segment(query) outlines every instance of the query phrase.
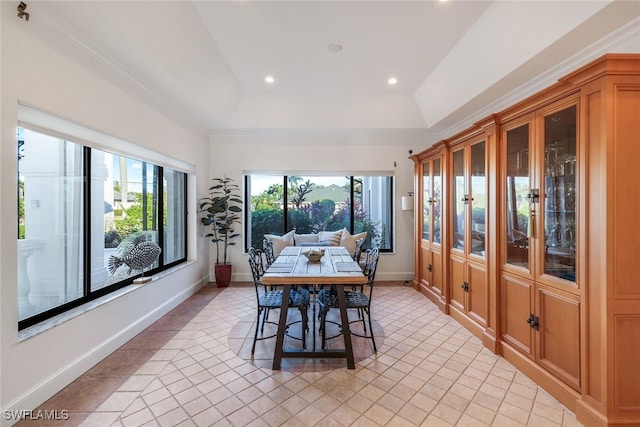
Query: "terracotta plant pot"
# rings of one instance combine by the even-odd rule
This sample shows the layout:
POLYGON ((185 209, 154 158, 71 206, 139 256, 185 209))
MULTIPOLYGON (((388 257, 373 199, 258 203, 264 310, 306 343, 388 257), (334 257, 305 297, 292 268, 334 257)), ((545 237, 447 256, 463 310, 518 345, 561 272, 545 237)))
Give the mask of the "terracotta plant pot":
POLYGON ((232 264, 219 264, 215 266, 215 281, 217 287, 225 287, 229 286, 231 280, 232 270, 232 264))

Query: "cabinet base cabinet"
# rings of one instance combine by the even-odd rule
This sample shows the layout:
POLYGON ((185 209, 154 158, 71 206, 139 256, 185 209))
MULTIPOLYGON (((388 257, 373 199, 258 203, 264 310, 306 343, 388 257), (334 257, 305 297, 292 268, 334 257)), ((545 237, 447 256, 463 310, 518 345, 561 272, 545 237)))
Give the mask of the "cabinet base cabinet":
POLYGON ((432 248, 420 247, 421 276, 418 285, 418 290, 436 304, 441 311, 446 312, 442 281, 443 280, 442 271, 442 256, 440 251, 432 248))
POLYGON ((578 391, 580 390, 580 339, 581 335, 580 328, 580 297, 541 286, 536 286, 536 304, 539 315, 539 330, 536 335, 537 362, 550 372, 578 391))
POLYGON ((522 278, 504 272, 501 283, 501 339, 529 359, 577 391, 580 391, 580 297, 522 278))
POLYGON ((449 306, 451 315, 479 338, 483 340, 488 339, 490 344, 496 340, 485 334, 487 330, 488 304, 487 279, 487 271, 485 265, 467 260, 463 257, 452 255, 450 257, 450 272, 451 276, 450 299, 449 306))
POLYGON ((501 335, 501 339, 530 359, 534 359, 533 345, 534 339, 534 330, 529 321, 533 312, 533 282, 517 277, 504 274, 501 281, 500 288, 501 310, 501 323, 500 327, 501 335))
POLYGON ((468 261, 467 266, 467 312, 470 318, 484 327, 487 327, 487 321, 489 313, 489 300, 487 282, 487 270, 485 265, 468 261))

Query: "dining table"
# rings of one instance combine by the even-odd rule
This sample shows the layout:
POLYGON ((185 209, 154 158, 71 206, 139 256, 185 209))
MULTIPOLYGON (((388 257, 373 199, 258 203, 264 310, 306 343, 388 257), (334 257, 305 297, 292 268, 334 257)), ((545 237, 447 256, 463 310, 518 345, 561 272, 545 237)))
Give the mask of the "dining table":
MULTIPOLYGON (((281 362, 283 358, 346 358, 348 369, 355 369, 355 364, 344 289, 345 285, 351 286, 363 284, 366 280, 362 270, 358 263, 354 261, 346 248, 342 247, 306 247, 290 246, 283 249, 261 278, 261 282, 266 285, 282 285, 283 294, 279 320, 272 369, 281 370, 281 362), (328 349, 316 350, 315 345, 315 330, 312 350, 285 349, 284 344, 287 327, 286 323, 288 312, 290 292, 293 286, 301 286, 306 285, 311 289, 317 289, 317 286, 336 286, 344 343, 344 349, 328 349), (309 251, 323 251, 324 255, 318 262, 310 261, 304 254, 309 251)), ((315 314, 313 318, 315 326, 315 314)))

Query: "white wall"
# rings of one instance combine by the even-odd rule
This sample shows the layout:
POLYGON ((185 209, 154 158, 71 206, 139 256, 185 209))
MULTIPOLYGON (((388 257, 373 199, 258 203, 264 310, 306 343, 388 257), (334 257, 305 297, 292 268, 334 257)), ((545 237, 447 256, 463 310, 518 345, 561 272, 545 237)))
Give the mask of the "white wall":
MULTIPOLYGON (((129 94, 102 74, 98 74, 91 59, 63 41, 34 17, 29 22, 16 18, 15 2, 1 2, 1 20, 0 201, 0 343, 0 410, 33 409, 184 299, 208 281, 208 245, 206 239, 198 239, 197 198, 208 186, 208 137, 171 120, 129 94), (50 329, 22 341, 18 340, 17 273, 17 191, 16 131, 18 116, 18 101, 85 126, 120 138, 195 166, 196 174, 190 177, 188 255, 190 262, 187 266, 50 329)), ((1 419, 2 425, 10 425, 13 421, 1 419)))
MULTIPOLYGON (((413 278, 413 222, 415 211, 401 211, 401 197, 414 189, 414 164, 409 159, 409 149, 418 152, 434 142, 427 140, 424 134, 399 131, 266 131, 257 132, 219 133, 211 135, 210 160, 211 175, 217 176, 228 175, 244 188, 243 171, 268 171, 284 173, 291 172, 297 174, 319 172, 356 173, 360 171, 392 171, 395 181, 395 196, 394 253, 382 253, 376 276, 378 280, 409 280, 413 278)), ((251 275, 246 257, 242 252, 244 237, 244 228, 242 241, 230 249, 233 272, 232 280, 251 281, 251 275)), ((210 265, 213 270, 215 263, 215 250, 210 251, 210 265)))

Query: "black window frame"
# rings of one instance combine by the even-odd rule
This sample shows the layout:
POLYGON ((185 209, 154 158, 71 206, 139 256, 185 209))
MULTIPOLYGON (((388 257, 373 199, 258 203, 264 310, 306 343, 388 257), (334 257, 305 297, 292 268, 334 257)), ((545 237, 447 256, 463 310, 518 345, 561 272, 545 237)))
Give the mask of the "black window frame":
MULTIPOLYGON (((83 257, 82 261, 83 275, 83 296, 38 313, 18 321, 18 332, 43 322, 66 312, 133 284, 136 275, 95 290, 91 290, 91 194, 91 155, 93 148, 80 143, 74 142, 83 146, 83 191, 84 195, 83 206, 83 257)), ((157 196, 158 216, 157 220, 158 228, 157 233, 158 239, 157 243, 163 251, 165 247, 164 224, 164 171, 165 167, 150 162, 139 160, 145 163, 153 165, 158 174, 158 178, 154 189, 157 196)), ((163 256, 158 257, 157 267, 145 271, 145 274, 152 275, 168 269, 187 261, 188 234, 185 234, 183 252, 185 256, 166 264, 163 256)), ((185 176, 183 187, 183 205, 186 209, 188 205, 188 181, 186 172, 182 172, 185 176)), ((184 215, 183 229, 187 231, 188 215, 184 215)), ((24 145, 24 140, 18 140, 18 149, 24 145)), ((18 150, 17 161, 21 156, 18 150)), ((46 135, 46 131, 37 130, 46 135)), ((120 156, 122 154, 112 153, 120 156)))
MULTIPOLYGON (((244 251, 246 254, 251 244, 252 233, 250 229, 251 203, 250 184, 251 174, 244 174, 244 181, 244 251)), ((380 252, 389 253, 394 253, 394 234, 395 210, 393 209, 394 191, 394 177, 389 174, 389 201, 390 205, 389 208, 390 215, 388 228, 390 248, 379 248, 380 252)), ((283 192, 283 213, 284 217, 282 234, 288 233, 288 191, 283 192)), ((354 231, 355 221, 354 216, 355 206, 352 202, 350 206, 349 233, 356 234, 354 231)), ((349 175, 350 185, 349 195, 350 200, 354 200, 354 179, 363 175, 349 175)), ((283 189, 287 188, 289 175, 282 175, 282 180, 283 189)), ((340 174, 332 175, 316 175, 310 172, 309 176, 345 176, 340 174)), ((281 175, 273 174, 274 177, 281 175)))

